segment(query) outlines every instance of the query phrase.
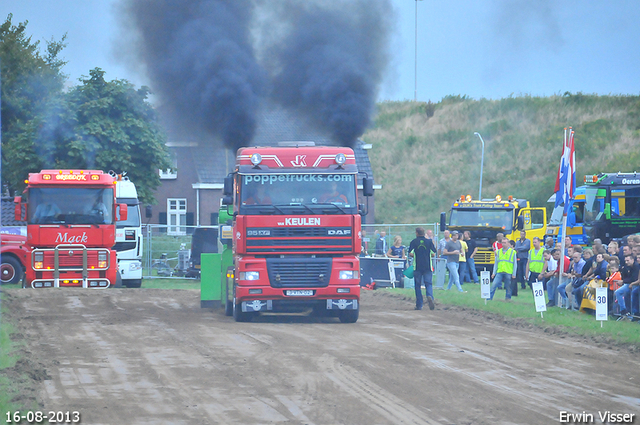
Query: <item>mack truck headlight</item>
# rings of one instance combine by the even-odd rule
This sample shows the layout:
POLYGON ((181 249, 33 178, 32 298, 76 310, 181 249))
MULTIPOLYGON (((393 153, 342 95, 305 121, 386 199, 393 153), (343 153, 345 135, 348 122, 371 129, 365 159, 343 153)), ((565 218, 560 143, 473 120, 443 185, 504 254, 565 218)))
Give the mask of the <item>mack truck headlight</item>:
POLYGON ((43 265, 44 253, 42 252, 35 252, 34 255, 34 269, 43 269, 43 265))
POLYGON ((348 279, 358 279, 359 277, 359 271, 355 270, 341 270, 339 273, 339 279, 343 280, 348 279))
POLYGON ((258 271, 247 271, 245 272, 240 272, 238 276, 239 280, 243 280, 254 281, 259 280, 260 274, 258 271))
POLYGON ((107 266, 107 252, 104 251, 100 251, 98 254, 98 268, 106 268, 107 266))

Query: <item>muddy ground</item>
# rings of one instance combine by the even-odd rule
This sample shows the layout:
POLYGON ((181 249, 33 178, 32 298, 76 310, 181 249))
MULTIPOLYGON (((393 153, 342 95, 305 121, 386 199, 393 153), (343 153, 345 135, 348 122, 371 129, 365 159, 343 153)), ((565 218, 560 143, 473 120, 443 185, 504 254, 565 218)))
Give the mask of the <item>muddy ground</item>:
POLYGON ((11 289, 5 303, 19 331, 16 337, 25 340, 24 358, 10 373, 27 374, 35 385, 17 397, 35 397, 46 411, 79 411, 84 424, 557 424, 562 412, 592 414, 599 424, 598 411, 635 414, 635 423, 640 423, 640 353, 627 349, 531 327, 517 321, 504 320, 463 309, 439 307, 414 312, 412 302, 377 291, 364 291, 357 324, 341 324, 335 319, 295 315, 263 316, 251 323, 236 323, 220 310, 200 309, 199 291, 114 289, 90 291, 70 289, 47 291, 11 289))

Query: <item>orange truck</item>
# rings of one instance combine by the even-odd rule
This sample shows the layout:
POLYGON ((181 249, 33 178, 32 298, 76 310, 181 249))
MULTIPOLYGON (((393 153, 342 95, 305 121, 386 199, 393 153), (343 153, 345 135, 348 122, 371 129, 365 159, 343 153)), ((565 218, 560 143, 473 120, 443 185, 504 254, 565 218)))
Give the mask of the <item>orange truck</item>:
POLYGON ((30 173, 23 195, 14 198, 16 221, 27 221, 27 252, 25 287, 40 288, 64 287, 105 288, 121 285, 115 249, 116 220, 127 220, 127 204, 117 204, 115 194, 115 177, 98 170, 43 170, 38 173, 30 173))

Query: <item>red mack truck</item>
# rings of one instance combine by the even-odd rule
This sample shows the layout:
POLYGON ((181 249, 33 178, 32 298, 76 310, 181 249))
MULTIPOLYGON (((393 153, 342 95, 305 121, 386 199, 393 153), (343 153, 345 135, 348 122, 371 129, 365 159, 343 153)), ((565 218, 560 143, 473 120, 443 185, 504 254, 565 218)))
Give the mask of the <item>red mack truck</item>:
POLYGON ((26 265, 25 287, 39 288, 60 287, 105 288, 119 285, 115 245, 115 221, 127 219, 127 204, 115 204, 115 180, 113 176, 98 170, 43 170, 38 173, 30 173, 23 196, 14 198, 16 220, 27 221, 27 237, 28 261, 26 265))
MULTIPOLYGON (((358 203, 358 172, 353 149, 341 147, 316 147, 310 142, 299 142, 277 147, 251 147, 238 149, 235 171, 226 178, 224 186, 223 215, 231 216, 233 221, 232 252, 227 265, 223 259, 223 271, 229 271, 226 289, 226 314, 234 316, 236 321, 247 321, 260 312, 294 311, 311 308, 317 313, 336 316, 344 323, 355 323, 359 314, 360 284, 361 216, 366 214, 364 205, 358 203)), ((373 180, 367 176, 362 179, 363 196, 373 196, 373 180)))

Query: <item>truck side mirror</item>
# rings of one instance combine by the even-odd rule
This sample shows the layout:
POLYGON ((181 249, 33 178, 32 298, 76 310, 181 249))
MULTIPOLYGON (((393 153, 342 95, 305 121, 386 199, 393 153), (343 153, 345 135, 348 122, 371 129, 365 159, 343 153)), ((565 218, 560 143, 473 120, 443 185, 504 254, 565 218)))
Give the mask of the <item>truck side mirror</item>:
POLYGON ((524 228, 524 217, 520 215, 517 219, 517 230, 523 230, 524 228))
MULTIPOLYGON (((14 199, 15 206, 14 213, 14 217, 16 221, 23 221, 27 219, 26 218, 26 211, 25 211, 25 215, 24 220, 23 220, 22 213, 22 200, 21 196, 16 196, 14 199)), ((25 206, 25 210, 26 210, 26 204, 25 206)))
MULTIPOLYGON (((233 176, 234 175, 230 174, 224 179, 224 183, 223 194, 225 196, 232 196, 233 194, 233 176)), ((232 201, 228 204, 230 204, 234 201, 232 201)))
POLYGON ((117 206, 118 217, 117 221, 126 221, 128 216, 128 212, 127 205, 123 203, 117 204, 117 206))
POLYGON ((374 195, 373 180, 373 179, 365 177, 364 179, 363 177, 363 195, 367 197, 372 196, 374 195))
POLYGON ((233 197, 228 195, 227 196, 223 196, 222 201, 222 205, 226 205, 226 206, 234 204, 233 203, 233 197))
POLYGON ((440 230, 441 232, 445 230, 446 230, 446 212, 441 212, 440 217, 440 230))

